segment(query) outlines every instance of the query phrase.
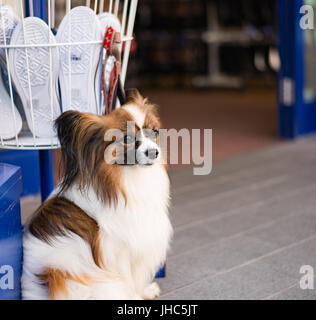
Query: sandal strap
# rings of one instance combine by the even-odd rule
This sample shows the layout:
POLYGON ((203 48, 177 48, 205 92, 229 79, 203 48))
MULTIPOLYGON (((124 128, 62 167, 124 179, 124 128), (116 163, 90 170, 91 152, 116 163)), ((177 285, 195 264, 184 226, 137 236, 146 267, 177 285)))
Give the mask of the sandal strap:
POLYGON ((106 114, 110 113, 115 107, 116 101, 118 97, 122 106, 126 101, 126 97, 124 89, 122 85, 120 77, 121 69, 121 53, 119 48, 119 44, 121 43, 120 33, 115 31, 112 27, 108 27, 106 30, 103 42, 103 47, 106 52, 106 57, 103 62, 102 77, 101 81, 102 89, 104 97, 105 111, 106 114), (109 89, 107 93, 105 85, 106 67, 108 60, 111 55, 115 58, 115 62, 110 74, 109 89))

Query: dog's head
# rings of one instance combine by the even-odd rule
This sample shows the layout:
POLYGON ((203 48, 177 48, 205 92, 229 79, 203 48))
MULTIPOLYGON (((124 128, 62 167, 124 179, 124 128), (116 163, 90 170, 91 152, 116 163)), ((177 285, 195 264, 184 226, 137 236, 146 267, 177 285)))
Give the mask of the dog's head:
POLYGON ((101 199, 116 202, 118 188, 124 194, 120 184, 121 169, 125 166, 147 167, 161 161, 161 152, 159 144, 159 130, 161 126, 156 107, 151 104, 136 91, 131 91, 125 105, 105 116, 100 116, 73 111, 68 111, 62 114, 56 121, 56 126, 62 150, 64 165, 64 177, 61 183, 61 191, 66 190, 74 183, 78 183, 79 187, 83 189, 91 185, 101 199))

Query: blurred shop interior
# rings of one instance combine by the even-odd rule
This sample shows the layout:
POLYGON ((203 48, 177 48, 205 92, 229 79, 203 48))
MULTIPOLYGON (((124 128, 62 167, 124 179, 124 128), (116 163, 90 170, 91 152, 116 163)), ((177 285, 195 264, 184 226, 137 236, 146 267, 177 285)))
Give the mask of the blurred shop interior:
POLYGON ((155 103, 159 105, 163 124, 168 128, 213 128, 213 160, 218 161, 233 154, 245 152, 278 142, 277 117, 277 73, 280 64, 277 46, 278 37, 277 18, 277 1, 227 0, 208 1, 202 0, 189 1, 185 0, 164 0, 160 1, 144 0, 139 2, 135 30, 135 53, 131 56, 126 87, 137 87, 155 103))

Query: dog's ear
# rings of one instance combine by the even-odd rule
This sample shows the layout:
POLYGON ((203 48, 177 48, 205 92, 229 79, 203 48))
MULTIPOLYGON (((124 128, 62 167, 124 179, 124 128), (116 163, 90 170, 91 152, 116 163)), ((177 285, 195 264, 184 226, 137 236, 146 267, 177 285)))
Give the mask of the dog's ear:
POLYGON ((131 89, 127 89, 126 92, 127 103, 134 102, 134 103, 143 104, 144 99, 142 95, 140 93, 136 88, 129 88, 131 89))
POLYGON ((106 122, 105 117, 74 111, 67 111, 58 117, 55 123, 62 150, 62 156, 64 167, 64 177, 61 183, 61 191, 66 190, 76 179, 80 185, 88 184, 87 180, 92 177, 100 162, 103 156, 104 138, 106 127, 106 122))
POLYGON ((159 116, 158 106, 149 102, 148 98, 144 98, 136 88, 134 88, 126 90, 127 104, 130 103, 134 103, 143 108, 143 111, 144 109, 146 113, 149 112, 150 112, 154 113, 156 117, 160 117, 159 116))
POLYGON ((55 126, 57 130, 58 137, 61 145, 61 148, 69 151, 69 155, 73 154, 79 156, 77 153, 87 144, 90 142, 94 142, 96 143, 99 139, 102 143, 106 125, 105 127, 106 122, 105 117, 81 112, 77 111, 66 111, 57 118, 55 122, 55 126))
POLYGON ((60 143, 61 147, 62 155, 62 159, 63 165, 59 167, 63 169, 63 179, 61 182, 61 192, 68 188, 79 175, 80 170, 78 162, 77 145, 76 136, 77 130, 76 128, 80 126, 81 117, 81 113, 77 111, 67 111, 60 115, 55 121, 55 125, 60 143))
POLYGON ((70 147, 71 144, 73 144, 75 136, 74 135, 76 129, 80 124, 80 122, 82 115, 80 112, 76 111, 66 111, 57 118, 55 122, 55 126, 57 130, 57 132, 61 147, 64 148, 70 147))

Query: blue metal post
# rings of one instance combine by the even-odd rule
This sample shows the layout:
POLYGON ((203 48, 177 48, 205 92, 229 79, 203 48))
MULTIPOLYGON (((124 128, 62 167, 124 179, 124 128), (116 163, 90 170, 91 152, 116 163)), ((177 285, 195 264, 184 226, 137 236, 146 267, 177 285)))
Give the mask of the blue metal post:
POLYGON ((291 79, 294 83, 296 78, 295 57, 296 34, 295 25, 295 4, 293 0, 278 0, 278 13, 279 35, 279 51, 281 62, 281 68, 278 75, 279 91, 278 89, 279 111, 279 135, 283 138, 295 138, 297 134, 296 117, 296 105, 294 100, 293 105, 289 106, 290 105, 284 106, 281 97, 281 85, 283 78, 291 79))
POLYGON ((299 135, 305 134, 316 131, 316 99, 306 99, 304 96, 306 75, 305 74, 306 70, 312 68, 307 65, 309 61, 306 51, 305 35, 308 30, 301 28, 300 23, 304 13, 301 13, 301 9, 305 2, 304 0, 278 0, 279 10, 278 16, 279 20, 279 47, 281 63, 281 68, 279 74, 279 82, 282 86, 285 80, 292 85, 292 100, 285 105, 282 96, 284 95, 279 93, 279 131, 281 137, 294 138, 299 135))
POLYGON ((40 150, 39 153, 40 175, 41 195, 42 201, 45 201, 54 188, 54 170, 53 155, 53 151, 51 150, 40 150))

